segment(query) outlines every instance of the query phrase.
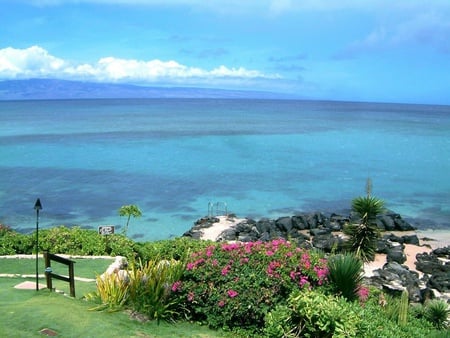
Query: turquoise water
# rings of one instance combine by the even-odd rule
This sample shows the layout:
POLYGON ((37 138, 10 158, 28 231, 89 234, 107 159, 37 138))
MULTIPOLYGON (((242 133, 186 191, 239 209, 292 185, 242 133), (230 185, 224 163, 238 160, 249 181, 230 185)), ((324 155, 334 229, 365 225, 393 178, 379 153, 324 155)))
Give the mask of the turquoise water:
POLYGON ((242 217, 276 217, 302 211, 339 211, 349 208, 352 198, 364 194, 367 176, 373 180, 373 194, 385 200, 389 208, 412 220, 420 227, 450 227, 450 106, 437 106, 296 101, 199 99, 193 100, 72 100, 50 101, 0 101, 0 222, 24 232, 35 230, 34 201, 39 197, 43 205, 39 224, 42 228, 64 224, 95 228, 105 224, 124 225, 126 220, 118 216, 117 210, 124 204, 137 204, 143 213, 143 218, 130 220, 129 236, 147 240, 162 239, 180 235, 191 227, 194 221, 208 214, 208 203, 225 202, 228 210, 242 217))

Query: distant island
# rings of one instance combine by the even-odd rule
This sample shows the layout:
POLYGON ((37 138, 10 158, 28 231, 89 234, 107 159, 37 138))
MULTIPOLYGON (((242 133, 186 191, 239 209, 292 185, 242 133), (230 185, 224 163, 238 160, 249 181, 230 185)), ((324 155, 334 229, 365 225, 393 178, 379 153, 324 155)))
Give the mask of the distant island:
POLYGON ((207 88, 183 87, 153 87, 124 84, 106 83, 61 80, 57 79, 28 79, 24 80, 10 80, 0 81, 0 100, 41 100, 64 99, 87 99, 130 98, 142 99, 143 98, 207 98, 252 99, 300 99, 292 95, 279 93, 259 91, 234 90, 207 88))

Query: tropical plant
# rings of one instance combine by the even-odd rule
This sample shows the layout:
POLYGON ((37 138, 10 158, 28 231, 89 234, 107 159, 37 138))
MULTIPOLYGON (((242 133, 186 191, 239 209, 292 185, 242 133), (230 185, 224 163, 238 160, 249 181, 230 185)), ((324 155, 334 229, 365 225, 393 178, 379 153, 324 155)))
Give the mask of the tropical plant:
POLYGON ((353 252, 365 262, 372 261, 374 258, 376 250, 378 238, 380 237, 380 232, 376 223, 376 217, 384 211, 384 203, 381 199, 371 196, 371 183, 368 183, 367 192, 367 196, 359 197, 355 198, 352 202, 352 211, 356 213, 360 219, 358 223, 354 224, 349 224, 344 227, 344 233, 349 236, 349 238, 346 243, 347 250, 353 252))
POLYGON ((225 328, 229 330, 241 329, 253 333, 258 333, 263 328, 265 314, 278 304, 284 302, 293 289, 305 289, 327 284, 328 269, 323 254, 298 248, 288 241, 280 239, 268 242, 226 243, 213 243, 203 250, 192 254, 189 259, 179 287, 175 293, 185 305, 188 318, 195 321, 206 323, 213 328, 225 328))
POLYGON ((184 261, 170 260, 151 260, 144 264, 141 263, 133 265, 129 275, 130 279, 130 291, 129 304, 134 310, 146 315, 151 319, 156 319, 159 323, 160 319, 167 320, 178 317, 178 302, 176 297, 171 297, 171 293, 177 291, 180 279, 184 270, 184 261))
POLYGON ((134 205, 123 205, 119 210, 119 216, 126 216, 127 220, 126 225, 123 231, 124 235, 128 234, 127 233, 130 219, 133 215, 133 218, 141 217, 142 213, 138 206, 134 205))
POLYGON ((355 300, 359 295, 359 291, 362 287, 362 283, 364 275, 363 272, 363 264, 361 260, 352 253, 345 253, 332 256, 328 259, 328 272, 329 270, 328 278, 334 291, 350 301, 355 300))
POLYGON ((288 299, 287 305, 279 305, 273 311, 269 312, 265 319, 265 327, 264 332, 269 337, 354 337, 361 336, 359 330, 362 319, 359 313, 360 309, 358 303, 349 303, 343 298, 325 294, 319 289, 312 290, 294 290, 288 299))
POLYGON ((430 301, 425 304, 425 318, 435 326, 438 330, 447 329, 449 326, 449 320, 450 310, 449 305, 444 301, 439 299, 435 299, 430 301))
POLYGON ((97 275, 96 279, 97 287, 97 292, 94 292, 87 295, 87 299, 96 301, 100 299, 101 305, 91 308, 91 310, 107 310, 111 312, 121 310, 124 306, 128 299, 129 293, 129 284, 127 280, 119 277, 115 274, 109 275, 97 275))

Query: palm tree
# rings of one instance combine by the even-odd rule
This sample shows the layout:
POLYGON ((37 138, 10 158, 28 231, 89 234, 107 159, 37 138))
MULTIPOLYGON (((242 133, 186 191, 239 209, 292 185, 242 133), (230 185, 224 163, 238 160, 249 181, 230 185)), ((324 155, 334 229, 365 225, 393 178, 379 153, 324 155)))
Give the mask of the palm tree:
POLYGON ((126 236, 128 230, 129 222, 132 215, 134 218, 143 216, 142 215, 142 213, 138 206, 134 205, 123 205, 119 210, 119 216, 127 216, 127 222, 123 232, 126 236))

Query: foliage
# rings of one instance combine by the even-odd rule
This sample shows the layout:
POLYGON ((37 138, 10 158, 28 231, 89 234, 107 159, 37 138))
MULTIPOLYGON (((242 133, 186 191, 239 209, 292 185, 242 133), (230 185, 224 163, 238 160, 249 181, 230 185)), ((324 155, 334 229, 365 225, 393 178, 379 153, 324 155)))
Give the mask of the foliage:
POLYGON ((145 264, 134 265, 131 270, 129 275, 130 279, 130 295, 129 304, 134 310, 147 315, 151 319, 155 319, 159 322, 161 319, 168 320, 178 316, 177 309, 178 303, 176 298, 170 297, 172 292, 177 290, 177 281, 179 281, 183 273, 184 267, 184 261, 171 260, 149 261, 145 264))
POLYGON ((349 236, 345 246, 347 250, 353 252, 365 262, 373 261, 374 259, 377 245, 377 241, 380 236, 380 232, 376 223, 376 217, 384 211, 384 201, 378 198, 371 196, 372 190, 372 182, 370 178, 368 178, 366 184, 366 196, 361 196, 352 200, 352 211, 358 215, 360 219, 357 224, 349 224, 344 227, 344 233, 349 236))
POLYGON ((425 318, 430 322, 438 329, 440 330, 449 328, 449 320, 450 310, 449 306, 445 301, 441 300, 431 300, 425 304, 425 318))
POLYGON ((380 236, 380 233, 378 227, 375 222, 377 216, 384 211, 384 201, 370 195, 372 187, 371 181, 369 179, 366 186, 367 196, 353 199, 352 204, 352 211, 356 213, 360 218, 360 222, 356 224, 349 224, 344 227, 344 233, 349 236, 349 238, 346 243, 347 250, 353 252, 365 262, 373 261, 377 245, 377 241, 380 236))
POLYGON ((363 223, 359 224, 349 224, 345 226, 343 230, 345 234, 350 237, 345 244, 346 249, 353 252, 365 262, 373 261, 375 256, 378 238, 380 237, 380 233, 378 228, 376 224, 366 224, 363 223))
POLYGON ((0 224, 0 255, 5 255, 22 254, 31 253, 35 246, 35 240, 30 236, 25 235, 14 231, 8 226, 0 224))
POLYGON ((116 311, 121 310, 128 299, 129 291, 129 284, 127 280, 120 278, 115 274, 105 275, 97 276, 96 280, 97 284, 97 293, 92 293, 87 295, 87 298, 93 300, 101 299, 101 305, 95 307, 91 310, 102 310, 107 309, 110 311, 116 311))
POLYGON ((169 260, 173 259, 178 260, 182 259, 190 252, 197 252, 203 250, 214 242, 209 241, 197 240, 186 237, 180 237, 167 240, 163 240, 141 243, 136 243, 135 249, 137 252, 137 256, 141 258, 142 261, 154 260, 160 258, 169 260))
POLYGON ((127 222, 125 227, 122 233, 126 236, 128 229, 130 219, 133 215, 133 218, 141 217, 142 213, 138 206, 134 205, 123 205, 119 210, 119 216, 126 216, 127 218, 127 222))
POLYGON ((333 256, 328 259, 328 265, 329 275, 328 277, 335 292, 341 295, 348 300, 352 301, 358 298, 361 285, 364 276, 363 271, 363 265, 361 260, 351 253, 347 253, 343 254, 340 254, 333 256))
POLYGON ((269 337, 354 337, 359 336, 359 329, 362 319, 359 313, 359 306, 355 303, 349 303, 343 298, 325 294, 320 289, 306 290, 294 290, 290 296, 287 305, 279 305, 266 316, 265 334, 269 337))
POLYGON ((211 328, 224 328, 232 330, 238 328, 256 332, 263 327, 265 314, 279 303, 283 303, 293 289, 308 288, 318 286, 327 283, 328 268, 325 259, 317 252, 311 252, 301 249, 282 239, 269 242, 227 243, 219 244, 212 244, 204 250, 192 254, 187 263, 183 277, 178 286, 176 294, 180 301, 185 303, 187 314, 191 320, 206 322, 211 328))
POLYGON ((381 214, 384 210, 384 201, 376 197, 368 195, 367 196, 361 197, 362 196, 353 199, 352 204, 352 210, 361 218, 361 223, 366 224, 372 222, 376 219, 377 215, 381 214))

